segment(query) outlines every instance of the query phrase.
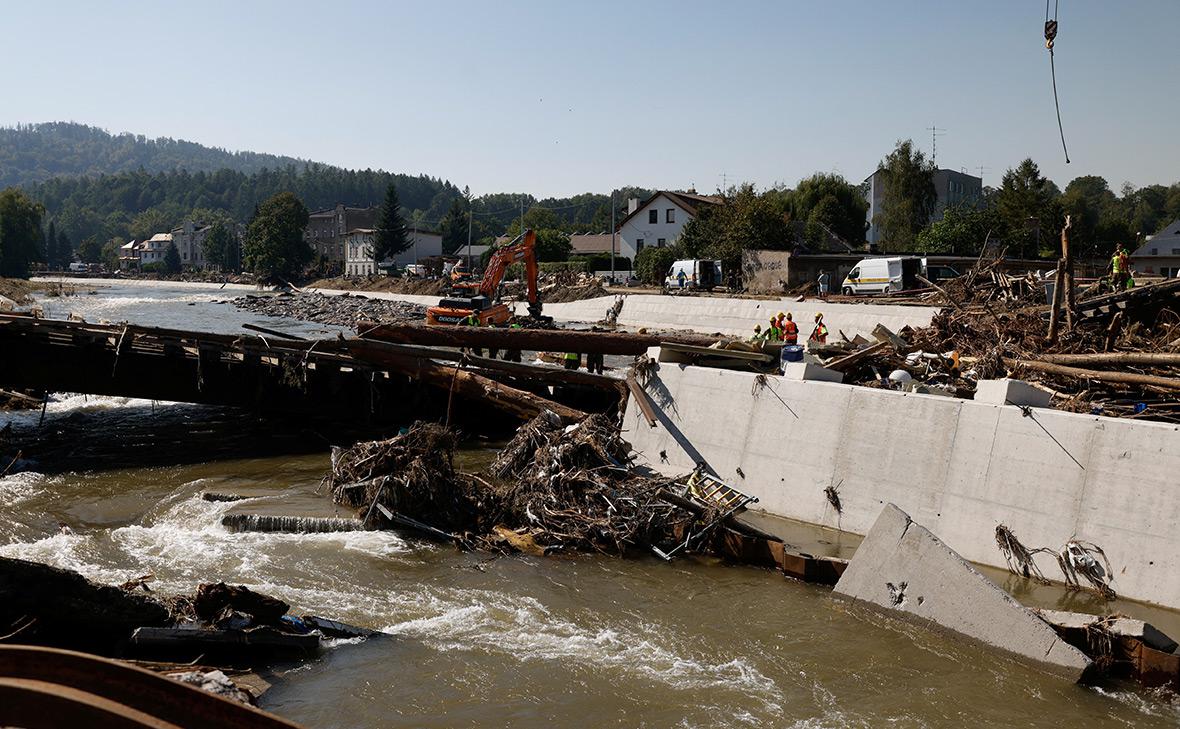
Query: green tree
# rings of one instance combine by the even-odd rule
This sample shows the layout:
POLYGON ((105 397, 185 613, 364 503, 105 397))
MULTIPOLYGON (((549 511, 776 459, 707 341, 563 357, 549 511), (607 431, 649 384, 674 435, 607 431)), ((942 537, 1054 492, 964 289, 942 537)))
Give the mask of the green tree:
POLYGON ((881 210, 874 218, 874 222, 880 229, 883 246, 886 250, 906 250, 912 247, 918 233, 928 225, 936 209, 937 193, 933 180, 934 164, 926 159, 924 153, 914 147, 912 140, 898 141, 894 150, 879 165, 884 183, 881 210))
POLYGON ((960 204, 946 208, 941 219, 934 222, 920 232, 916 239, 917 250, 926 253, 973 256, 979 255, 985 241, 990 237, 996 240, 1001 235, 1002 225, 996 212, 992 209, 985 207, 978 208, 967 204, 960 204))
POLYGON ((173 221, 178 218, 159 208, 152 208, 136 215, 131 221, 129 228, 130 236, 141 241, 147 239, 158 233, 171 231, 173 227, 173 221))
POLYGON ((238 242, 229 225, 219 220, 211 226, 202 244, 205 259, 211 265, 222 271, 232 271, 236 269, 238 256, 238 242))
POLYGON ((243 250, 245 267, 267 281, 285 281, 299 276, 312 257, 312 248, 302 239, 309 217, 307 207, 291 192, 280 192, 262 203, 249 225, 243 250))
POLYGON ((868 203, 860 190, 838 174, 817 173, 799 182, 794 190, 785 193, 786 208, 793 220, 800 221, 810 224, 822 224, 845 241, 855 246, 864 243, 867 224, 868 203))
POLYGON ((375 261, 380 262, 387 260, 409 248, 411 244, 402 213, 397 189, 394 184, 390 184, 386 190, 385 197, 380 213, 372 252, 375 261))
POLYGON ((710 257, 720 259, 724 271, 732 277, 740 268, 743 250, 789 250, 795 243, 794 235, 774 194, 758 195, 751 184, 744 184, 740 188, 732 189, 722 196, 723 202, 718 205, 705 205, 699 208, 698 215, 685 226, 677 243, 679 249, 686 258, 710 257))
POLYGON ((40 258, 39 246, 42 234, 41 223, 45 211, 43 206, 29 198, 24 192, 15 188, 8 188, 0 191, 0 276, 23 278, 28 276, 30 263, 40 258))
POLYGON ((572 249, 569 234, 559 229, 550 228, 537 230, 536 253, 537 261, 548 262, 566 261, 572 249))
POLYGON ((78 247, 78 254, 82 262, 90 264, 99 263, 102 258, 102 253, 103 243, 95 236, 90 236, 83 240, 78 247))
POLYGON ((1015 168, 1009 168, 1003 176, 1001 186, 996 195, 997 211, 1006 228, 1006 240, 1011 251, 1024 256, 1046 254, 1051 255, 1058 250, 1058 239, 1063 223, 1063 215, 1059 199, 1059 191, 1055 184, 1041 175, 1038 166, 1030 159, 1026 158, 1015 168))
POLYGON ((115 237, 106 242, 102 247, 101 252, 101 261, 108 270, 116 270, 119 266, 119 258, 120 248, 126 241, 120 237, 115 237))
POLYGON ((46 246, 46 266, 48 270, 54 270, 59 266, 58 241, 54 221, 48 222, 48 229, 45 236, 46 246))
POLYGON ((57 263, 59 268, 65 268, 74 258, 74 251, 72 243, 70 239, 64 231, 59 229, 57 235, 57 263))
POLYGON ((1075 178, 1067 186, 1061 198, 1062 208, 1072 217, 1071 242, 1075 254, 1084 257, 1097 255, 1099 248, 1099 226, 1103 225, 1104 236, 1116 228, 1125 230, 1127 226, 1112 225, 1122 218, 1122 206, 1103 177, 1088 175, 1075 178))
POLYGON ((163 260, 163 270, 165 274, 174 275, 180 273, 182 267, 179 252, 174 242, 170 243, 165 252, 163 260))
POLYGON ((653 285, 661 285, 669 269, 682 253, 680 247, 675 245, 671 247, 646 247, 635 256, 634 267, 636 277, 645 283, 653 285))
POLYGON ((464 247, 467 243, 468 223, 467 209, 463 200, 457 198, 452 201, 447 214, 441 222, 442 244, 442 251, 447 254, 452 254, 464 247))

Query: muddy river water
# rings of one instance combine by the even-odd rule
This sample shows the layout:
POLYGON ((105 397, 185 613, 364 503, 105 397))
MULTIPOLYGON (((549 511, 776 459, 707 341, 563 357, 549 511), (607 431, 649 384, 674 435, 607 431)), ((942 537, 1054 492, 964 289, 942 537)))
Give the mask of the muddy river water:
MULTIPOLYGON (((335 510, 318 485, 328 463, 326 448, 302 454, 243 458, 130 468, 30 465, 30 470, 0 479, 0 553, 76 569, 97 580, 114 583, 151 572, 158 592, 190 591, 201 581, 226 580, 282 597, 300 614, 310 612, 385 631, 387 639, 334 642, 316 661, 275 667, 263 707, 311 727, 750 727, 1177 726, 1180 704, 1174 696, 1117 682, 1088 688, 1061 682, 976 647, 876 615, 832 597, 828 589, 787 581, 769 571, 686 559, 670 565, 654 559, 489 557, 385 531, 300 535, 229 533, 219 523, 229 511, 331 516, 335 510), (199 499, 205 489, 247 495, 242 503, 211 503, 199 499)), ((327 329, 241 314, 222 301, 236 291, 114 288, 93 296, 45 301, 49 314, 227 331, 251 321, 311 334, 327 329)), ((196 406, 158 406, 142 401, 62 395, 47 408, 46 424, 80 421, 89 449, 119 449, 120 427, 165 415, 198 425, 214 411, 196 406)), ((799 538, 831 551, 848 551, 834 536, 799 528, 799 538)), ((37 427, 39 413, 0 414, 22 432, 37 427)), ((473 467, 490 457, 490 444, 475 443, 460 458, 473 467)), ((1070 598, 1042 591, 1030 599, 1051 605, 1070 598)), ((1162 624, 1176 617, 1151 611, 1162 624)), ((135 448, 152 448, 140 437, 135 448)))

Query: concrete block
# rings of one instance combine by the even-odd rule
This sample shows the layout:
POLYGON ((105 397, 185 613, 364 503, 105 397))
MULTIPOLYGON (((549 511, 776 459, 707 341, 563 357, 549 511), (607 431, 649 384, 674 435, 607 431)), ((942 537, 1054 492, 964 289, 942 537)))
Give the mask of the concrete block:
POLYGON ((1040 408, 1045 408, 1049 407, 1052 395, 1023 381, 1007 378, 991 380, 980 380, 977 384, 975 398, 976 402, 999 405, 1021 405, 1040 408))
POLYGON ((1078 681, 1091 663, 1085 655, 1060 639, 1050 625, 994 584, 926 529, 914 523, 906 513, 890 503, 886 505, 852 559, 835 588, 835 592, 972 639, 1015 656, 1030 666, 1078 681))
POLYGON ((783 376, 788 379, 832 382, 841 383, 843 378, 843 373, 817 365, 804 362, 786 362, 782 364, 783 376))
MULTIPOLYGON (((1149 647, 1167 653, 1173 653, 1180 645, 1173 639, 1145 621, 1124 617, 1120 617, 1112 620, 1108 627, 1112 635, 1139 640, 1149 647)), ((1084 629, 1100 620, 1101 616, 1085 613, 1040 609, 1035 612, 1051 625, 1068 630, 1077 630, 1084 629)))

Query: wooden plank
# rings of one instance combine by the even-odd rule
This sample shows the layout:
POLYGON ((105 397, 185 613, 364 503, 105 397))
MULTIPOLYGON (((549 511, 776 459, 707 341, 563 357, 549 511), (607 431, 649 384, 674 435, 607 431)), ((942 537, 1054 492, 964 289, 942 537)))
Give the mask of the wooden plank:
POLYGON ((652 404, 645 391, 639 384, 634 375, 629 375, 626 380, 627 386, 635 400, 637 405, 647 421, 652 428, 656 427, 657 421, 656 414, 652 404))
POLYGON ((877 354, 882 352, 888 348, 892 347, 890 342, 883 341, 858 350, 852 353, 829 362, 825 363, 824 367, 842 372, 846 371, 854 365, 877 354))

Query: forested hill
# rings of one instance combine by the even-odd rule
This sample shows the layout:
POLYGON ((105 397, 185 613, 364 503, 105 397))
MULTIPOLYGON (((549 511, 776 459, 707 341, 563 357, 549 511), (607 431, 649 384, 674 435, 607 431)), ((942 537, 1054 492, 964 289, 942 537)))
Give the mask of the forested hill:
POLYGON ((0 128, 0 188, 16 185, 25 185, 61 176, 87 176, 143 170, 150 173, 184 170, 211 172, 222 169, 248 173, 294 165, 302 166, 306 161, 285 156, 251 152, 232 152, 187 141, 168 138, 149 139, 143 136, 125 133, 114 135, 95 127, 69 122, 52 122, 0 128))

